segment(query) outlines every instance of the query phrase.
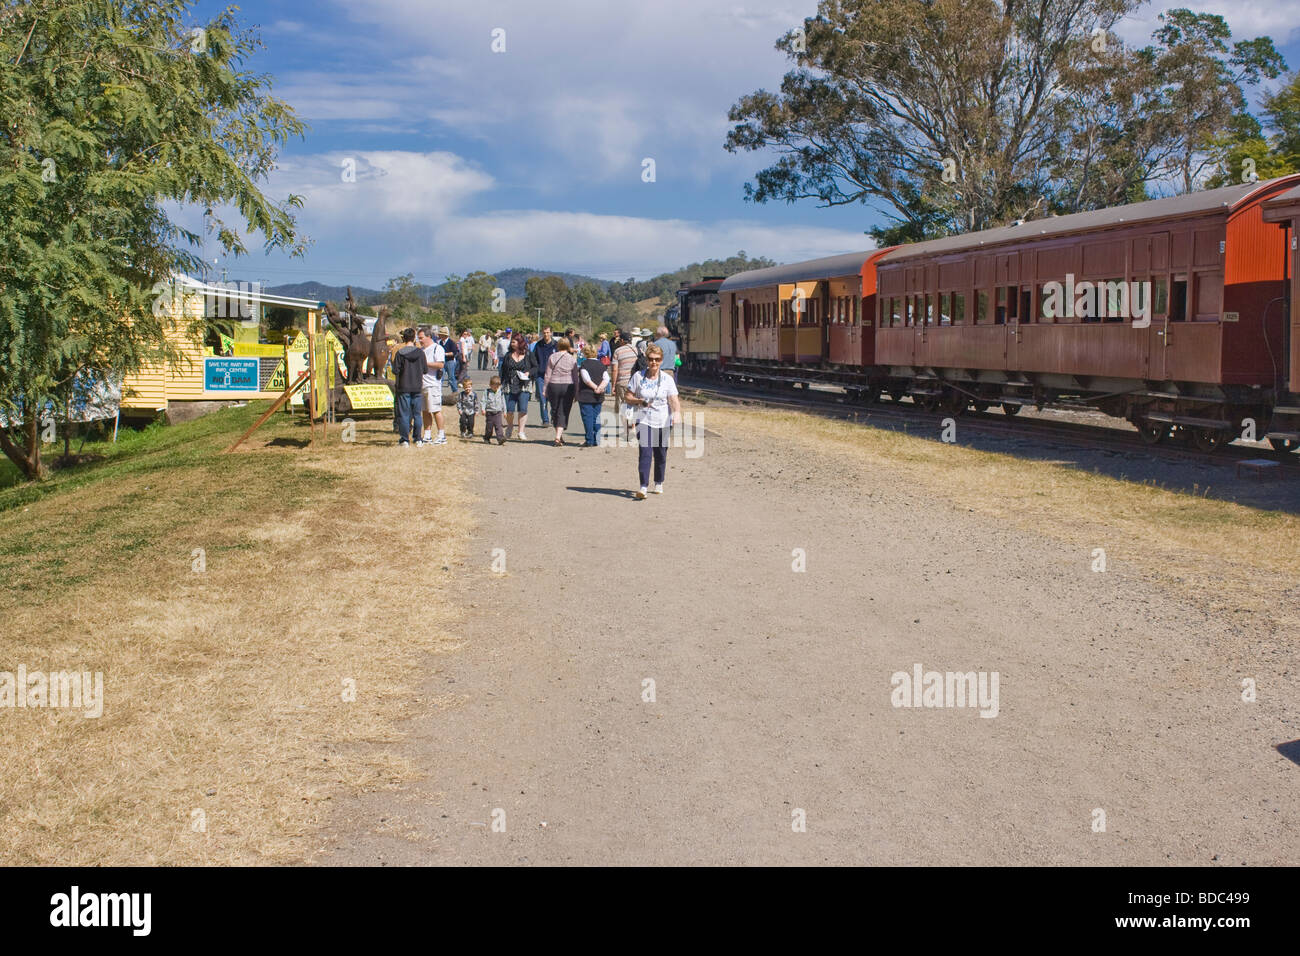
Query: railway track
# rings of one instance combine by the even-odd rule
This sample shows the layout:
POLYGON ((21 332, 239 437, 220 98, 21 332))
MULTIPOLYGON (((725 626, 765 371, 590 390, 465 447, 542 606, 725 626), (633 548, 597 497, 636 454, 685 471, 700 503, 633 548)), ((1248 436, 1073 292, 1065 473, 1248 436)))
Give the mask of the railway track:
POLYGON ((1161 460, 1230 465, 1249 460, 1267 459, 1278 462, 1284 478, 1300 478, 1300 456, 1294 453, 1283 453, 1261 446, 1230 445, 1208 452, 1174 441, 1153 445, 1143 442, 1138 433, 1115 425, 1060 421, 969 410, 958 414, 948 411, 928 412, 909 402, 883 402, 867 405, 852 401, 844 392, 819 389, 800 389, 785 385, 756 388, 720 382, 682 384, 683 395, 700 395, 736 403, 814 412, 874 427, 892 427, 923 436, 939 436, 945 418, 954 418, 962 429, 997 438, 1039 438, 1087 448, 1139 454, 1161 460))

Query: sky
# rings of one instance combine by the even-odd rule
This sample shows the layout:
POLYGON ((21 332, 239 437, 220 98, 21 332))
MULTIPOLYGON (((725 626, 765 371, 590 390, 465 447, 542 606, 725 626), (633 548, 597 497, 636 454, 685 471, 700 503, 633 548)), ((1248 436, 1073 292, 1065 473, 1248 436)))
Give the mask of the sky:
MULTIPOLYGON (((248 257, 224 259, 214 242, 204 248, 205 258, 238 277, 278 284, 311 280, 381 289, 388 278, 413 272, 418 282, 439 283, 449 274, 523 267, 580 273, 606 279, 646 278, 697 261, 744 252, 786 262, 872 248, 865 231, 886 218, 872 206, 820 207, 814 202, 753 204, 744 200, 743 185, 776 154, 726 152, 727 111, 740 97, 760 88, 775 89, 791 64, 773 43, 816 11, 816 0, 359 0, 242 0, 239 22, 257 28, 265 45, 247 66, 274 78, 272 94, 288 102, 311 129, 285 147, 263 191, 270 197, 305 196, 298 226, 313 242, 305 258, 263 254, 255 240, 248 257)), ((1180 4, 1225 16, 1236 39, 1268 34, 1294 69, 1300 66, 1300 0, 1210 0, 1180 4)), ((1180 3, 1149 3, 1116 31, 1128 42, 1146 42, 1160 12, 1180 3)), ((224 4, 202 1, 192 9, 196 26, 224 4)))

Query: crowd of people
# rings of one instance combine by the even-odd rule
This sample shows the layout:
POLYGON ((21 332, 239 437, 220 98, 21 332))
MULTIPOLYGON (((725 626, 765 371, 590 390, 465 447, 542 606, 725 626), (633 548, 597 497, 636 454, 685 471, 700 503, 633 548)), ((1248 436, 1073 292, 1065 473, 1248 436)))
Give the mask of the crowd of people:
POLYGON ((401 447, 445 444, 443 382, 454 391, 461 439, 473 439, 478 414, 484 415, 483 441, 504 444, 518 428, 518 440, 525 441, 530 396, 537 396, 543 427, 554 428, 553 446, 562 447, 573 405, 577 403, 584 430, 583 448, 600 445, 603 406, 607 397, 613 398, 615 418, 626 429, 625 440, 631 442, 633 429, 637 432, 639 485, 634 497, 663 493, 670 428, 682 422, 676 378, 682 361, 666 327, 657 328, 658 339, 649 340, 649 330, 620 331, 612 343, 604 333, 592 344, 571 328, 557 338, 548 326, 538 335, 506 329, 494 335, 486 332, 476 341, 469 331, 454 339, 447 328, 423 327, 401 331, 402 343, 391 359, 396 380, 395 425, 401 447), (476 350, 479 369, 495 371, 480 399, 467 372, 476 350))

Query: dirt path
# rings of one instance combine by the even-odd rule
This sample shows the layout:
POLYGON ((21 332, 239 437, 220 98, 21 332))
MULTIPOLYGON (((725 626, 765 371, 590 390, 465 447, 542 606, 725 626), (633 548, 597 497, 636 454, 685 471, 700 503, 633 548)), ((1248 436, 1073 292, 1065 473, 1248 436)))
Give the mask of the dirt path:
POLYGON ((634 449, 555 449, 545 444, 474 447, 480 505, 465 567, 448 583, 466 610, 462 649, 441 656, 423 691, 437 705, 410 726, 403 752, 429 776, 413 787, 342 802, 334 815, 325 864, 612 863, 1300 864, 1300 768, 1275 749, 1300 734, 1300 684, 1288 635, 1257 632, 1195 606, 1176 604, 1114 559, 1107 573, 1091 573, 1087 554, 934 501, 887 472, 862 476, 837 459, 751 443, 737 417, 715 425, 693 461, 672 450, 665 496, 637 503, 626 496, 635 479, 634 449), (891 674, 923 670, 999 672, 999 715, 985 720, 974 710, 891 707, 891 674), (490 571, 494 548, 506 548, 507 574, 490 571), (1255 678, 1260 700, 1243 703, 1241 680, 1255 678), (792 571, 795 548, 804 550, 807 571, 792 571), (642 700, 646 678, 654 680, 655 703, 642 700), (496 809, 504 811, 505 832, 492 831, 496 809), (1251 660, 1247 673, 1223 661, 1251 660), (807 832, 793 831, 802 810, 807 832))

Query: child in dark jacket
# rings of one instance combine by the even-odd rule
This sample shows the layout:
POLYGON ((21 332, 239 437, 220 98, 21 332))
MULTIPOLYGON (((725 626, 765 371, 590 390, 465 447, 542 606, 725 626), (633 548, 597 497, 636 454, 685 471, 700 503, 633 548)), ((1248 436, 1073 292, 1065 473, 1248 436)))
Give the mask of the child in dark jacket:
POLYGON ((480 408, 480 402, 478 394, 474 391, 470 380, 467 376, 461 383, 462 388, 457 398, 457 408, 459 413, 460 427, 460 434, 462 438, 471 438, 473 434, 473 428, 476 415, 480 408))

